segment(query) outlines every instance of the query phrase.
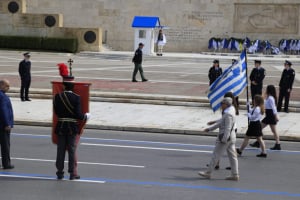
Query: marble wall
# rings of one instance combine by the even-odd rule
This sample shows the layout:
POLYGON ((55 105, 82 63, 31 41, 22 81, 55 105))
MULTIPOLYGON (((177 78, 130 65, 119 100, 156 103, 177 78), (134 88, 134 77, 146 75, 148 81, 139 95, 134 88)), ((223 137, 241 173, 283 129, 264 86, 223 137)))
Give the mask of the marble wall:
POLYGON ((134 16, 159 16, 162 25, 169 26, 165 31, 168 42, 165 48, 166 51, 179 52, 196 52, 207 51, 208 41, 211 37, 227 38, 232 37, 243 38, 247 36, 252 40, 256 39, 269 40, 276 45, 281 38, 300 38, 299 31, 299 0, 151 0, 50 0, 26 0, 26 9, 27 13, 44 13, 63 14, 63 19, 64 27, 94 28, 98 27, 102 29, 102 37, 104 43, 116 50, 122 50, 129 51, 133 50, 134 40, 134 32, 131 26, 132 20, 134 16))

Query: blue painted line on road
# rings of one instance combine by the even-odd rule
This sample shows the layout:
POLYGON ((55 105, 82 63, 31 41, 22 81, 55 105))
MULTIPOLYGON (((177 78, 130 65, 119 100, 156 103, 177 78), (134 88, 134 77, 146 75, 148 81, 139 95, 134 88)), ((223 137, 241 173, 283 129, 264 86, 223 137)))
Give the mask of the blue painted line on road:
MULTIPOLYGON (((249 193, 265 195, 279 196, 288 197, 300 197, 300 193, 295 193, 280 191, 274 191, 251 189, 234 188, 207 186, 209 185, 195 185, 176 183, 168 183, 149 181, 142 181, 123 179, 125 180, 119 179, 97 178, 84 178, 86 179, 81 179, 82 181, 94 183, 93 182, 113 183, 128 184, 134 185, 147 186, 152 185, 150 186, 167 187, 175 188, 190 189, 202 190, 221 191, 226 191, 240 193, 249 193)), ((10 172, 0 172, 0 175, 4 175, 7 177, 11 176, 12 178, 16 178, 16 176, 18 176, 17 178, 28 178, 32 177, 41 178, 45 178, 45 180, 53 179, 57 179, 56 178, 55 176, 51 176, 38 174, 29 174, 10 172)))

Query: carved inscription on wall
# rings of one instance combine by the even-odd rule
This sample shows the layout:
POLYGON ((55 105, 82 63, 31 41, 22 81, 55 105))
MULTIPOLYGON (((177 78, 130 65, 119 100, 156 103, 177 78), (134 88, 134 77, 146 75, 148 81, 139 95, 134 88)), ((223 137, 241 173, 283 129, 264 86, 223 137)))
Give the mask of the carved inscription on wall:
POLYGON ((298 32, 299 8, 299 4, 235 4, 234 29, 235 32, 246 33, 280 33, 297 34, 298 32))
POLYGON ((167 30, 168 40, 169 41, 179 41, 177 40, 186 41, 191 41, 203 39, 203 35, 202 35, 200 30, 194 29, 179 29, 174 28, 167 30))
POLYGON ((191 25, 195 27, 199 27, 204 25, 212 21, 213 20, 219 20, 224 17, 223 13, 222 12, 218 12, 200 11, 193 11, 191 12, 185 13, 185 15, 187 18, 188 21, 189 19, 190 25, 191 25))

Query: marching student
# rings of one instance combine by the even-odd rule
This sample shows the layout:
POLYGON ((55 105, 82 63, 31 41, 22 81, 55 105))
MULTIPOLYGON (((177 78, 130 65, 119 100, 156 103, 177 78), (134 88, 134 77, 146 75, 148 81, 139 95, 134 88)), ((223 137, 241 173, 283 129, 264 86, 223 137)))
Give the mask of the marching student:
MULTIPOLYGON (((259 142, 261 149, 261 153, 255 156, 260 157, 267 157, 267 155, 265 149, 265 144, 263 140, 262 128, 260 120, 261 120, 262 116, 264 113, 264 100, 262 96, 260 95, 255 95, 253 103, 253 107, 248 110, 248 117, 250 121, 246 134, 246 135, 242 144, 240 147, 236 149, 238 154, 241 155, 243 151, 248 144, 250 138, 252 137, 256 137, 258 142, 259 142)), ((249 107, 249 102, 248 105, 249 107)))
MULTIPOLYGON (((279 120, 276 106, 277 104, 277 99, 276 90, 274 85, 268 85, 266 89, 265 96, 266 94, 265 101, 265 112, 266 116, 265 117, 262 121, 261 123, 262 129, 269 125, 274 136, 276 142, 274 146, 275 147, 270 148, 270 150, 281 150, 280 139, 278 134, 276 130, 276 125, 279 120)), ((257 141, 252 144, 250 144, 250 146, 259 148, 260 146, 258 141, 257 141)))

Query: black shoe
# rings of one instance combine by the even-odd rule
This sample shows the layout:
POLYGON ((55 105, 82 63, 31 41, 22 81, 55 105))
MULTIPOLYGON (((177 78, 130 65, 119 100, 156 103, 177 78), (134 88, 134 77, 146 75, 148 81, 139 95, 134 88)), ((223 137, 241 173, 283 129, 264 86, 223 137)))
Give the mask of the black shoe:
POLYGON ((227 167, 224 169, 228 170, 231 170, 231 167, 227 167))
POLYGON ((132 82, 139 82, 136 80, 132 80, 132 82))
POLYGON ((10 166, 6 166, 2 168, 6 170, 7 169, 13 169, 14 167, 14 165, 8 165, 10 166))
POLYGON ((239 156, 243 155, 242 154, 242 150, 241 152, 240 149, 236 148, 236 151, 239 156))
POLYGON ((24 102, 25 100, 26 99, 22 99, 21 97, 21 101, 24 102))
POLYGON ((258 141, 253 142, 255 143, 250 144, 251 148, 252 147, 260 148, 260 145, 258 141))
POLYGON ((281 145, 279 144, 275 144, 274 147, 270 148, 270 150, 281 150, 281 145))
POLYGON ((70 175, 70 178, 68 179, 72 180, 76 179, 80 179, 80 176, 78 175, 70 175))
POLYGON ((285 110, 286 113, 289 113, 289 110, 285 110))
POLYGON ((261 153, 255 156, 257 157, 261 157, 266 158, 267 156, 267 154, 265 153, 261 153))
POLYGON ((63 171, 61 172, 57 171, 59 172, 56 172, 57 178, 58 180, 62 180, 64 177, 64 172, 63 171))
POLYGON ((29 99, 25 99, 25 101, 31 101, 31 99, 27 98, 29 99))
POLYGON ((142 82, 147 82, 149 80, 147 79, 143 79, 142 82))

